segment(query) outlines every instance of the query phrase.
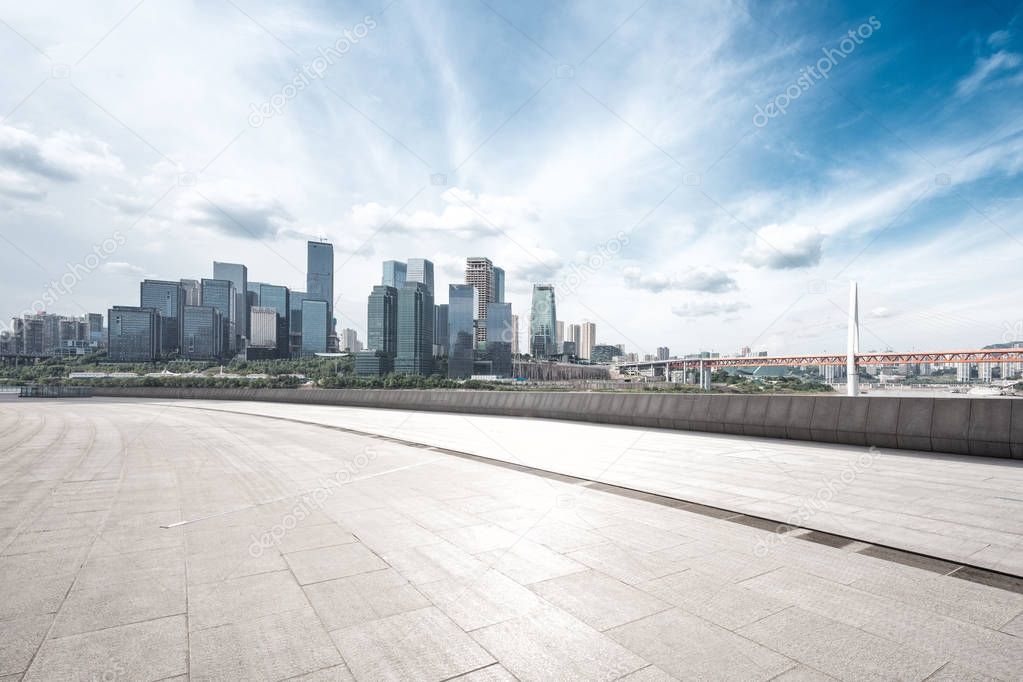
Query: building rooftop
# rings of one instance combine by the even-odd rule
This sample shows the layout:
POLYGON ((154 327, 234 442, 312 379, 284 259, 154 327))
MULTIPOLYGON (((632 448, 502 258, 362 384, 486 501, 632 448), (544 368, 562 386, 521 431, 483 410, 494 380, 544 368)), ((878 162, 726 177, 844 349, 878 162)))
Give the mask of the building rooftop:
POLYGON ((1012 462, 547 421, 261 403, 128 401, 96 398, 61 402, 7 398, 0 402, 0 629, 0 674, 27 679, 330 679, 522 680, 537 679, 1016 679, 1023 668, 1023 601, 1018 552, 1022 467, 1012 462), (770 520, 806 507, 829 485, 834 492, 793 531, 770 520), (848 484, 842 474, 858 461, 860 468, 848 484))

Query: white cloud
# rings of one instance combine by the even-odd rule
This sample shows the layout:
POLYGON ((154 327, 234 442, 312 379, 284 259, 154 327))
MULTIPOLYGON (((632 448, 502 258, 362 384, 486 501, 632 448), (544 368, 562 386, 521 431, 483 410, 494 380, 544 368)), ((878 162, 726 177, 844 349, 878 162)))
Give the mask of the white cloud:
POLYGON ((1023 61, 1023 57, 1019 54, 1005 51, 998 51, 992 55, 980 58, 976 61, 971 72, 957 83, 956 90, 958 95, 964 97, 974 94, 986 83, 996 80, 1001 73, 1015 71, 1023 61))
POLYGON ((791 269, 815 266, 820 262, 823 250, 823 235, 815 228, 792 225, 770 224, 757 231, 757 238, 743 253, 744 260, 757 268, 779 269, 791 269))
POLYGON ((127 262, 119 261, 112 261, 101 264, 100 270, 109 275, 125 277, 133 276, 141 276, 145 274, 145 270, 139 266, 133 265, 127 262))
POLYGON ((672 313, 678 317, 687 318, 693 318, 725 315, 739 312, 750 307, 747 303, 734 301, 728 302, 700 301, 696 302, 689 302, 678 305, 672 307, 672 313))
POLYGON ((724 293, 737 290, 738 286, 735 280, 725 272, 714 268, 689 268, 670 274, 646 271, 638 266, 630 266, 622 269, 623 276, 627 286, 636 289, 641 289, 656 293, 669 290, 682 290, 712 293, 724 293))
POLYGON ((518 232, 539 219, 536 210, 526 200, 517 197, 477 194, 462 188, 454 187, 445 191, 441 196, 444 206, 440 211, 420 210, 409 212, 393 206, 387 206, 374 202, 356 205, 351 210, 351 223, 358 229, 368 232, 406 233, 421 232, 451 233, 460 236, 485 236, 502 235, 509 231, 518 232))
POLYGON ((87 175, 121 173, 124 167, 120 159, 111 152, 109 145, 94 138, 89 138, 59 130, 46 137, 41 137, 26 129, 0 124, 0 167, 22 176, 33 176, 47 181, 66 182, 76 181, 87 175))

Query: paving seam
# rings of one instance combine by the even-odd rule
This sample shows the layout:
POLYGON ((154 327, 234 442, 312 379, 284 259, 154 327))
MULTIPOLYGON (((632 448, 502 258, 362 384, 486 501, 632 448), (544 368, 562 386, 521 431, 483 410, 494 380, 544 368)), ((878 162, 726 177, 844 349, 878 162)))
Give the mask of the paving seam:
POLYGON ((856 537, 836 534, 806 526, 795 526, 769 518, 673 497, 644 490, 508 461, 350 428, 284 417, 194 406, 170 405, 182 409, 208 411, 270 419, 318 427, 421 449, 428 449, 444 454, 588 487, 621 496, 679 509, 763 530, 771 530, 763 527, 771 524, 778 535, 815 544, 832 545, 816 540, 825 537, 845 541, 845 546, 855 542, 869 545, 854 552, 889 562, 912 566, 935 573, 1016 593, 1023 594, 1023 577, 973 564, 950 560, 943 557, 917 552, 856 537), (950 565, 953 570, 945 572, 922 568, 919 564, 937 562, 950 565), (880 548, 905 558, 904 562, 889 556, 880 557, 871 555, 871 548, 880 548), (791 533, 799 530, 812 532, 814 539, 807 539, 791 533))

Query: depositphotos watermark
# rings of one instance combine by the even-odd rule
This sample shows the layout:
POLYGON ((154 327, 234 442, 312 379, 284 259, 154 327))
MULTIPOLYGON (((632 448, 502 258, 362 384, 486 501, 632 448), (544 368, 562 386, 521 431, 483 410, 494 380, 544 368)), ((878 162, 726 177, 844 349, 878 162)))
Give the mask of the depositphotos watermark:
POLYGON ((826 509, 835 496, 853 484, 863 471, 872 467, 880 455, 880 451, 873 445, 869 451, 861 454, 857 459, 846 466, 837 478, 830 479, 811 497, 805 500, 787 519, 786 523, 780 524, 773 533, 758 540, 754 552, 759 557, 765 557, 772 547, 785 541, 788 532, 804 526, 807 521, 817 513, 826 509))
POLYGON ((251 103, 248 124, 255 128, 261 127, 268 119, 282 114, 288 102, 296 97, 317 79, 322 79, 329 68, 345 57, 352 47, 366 37, 378 24, 371 15, 366 15, 362 21, 349 29, 344 29, 341 36, 330 46, 317 48, 318 56, 295 71, 296 75, 266 101, 259 104, 251 103))
POLYGON ((574 261, 567 266, 569 270, 556 284, 556 290, 570 294, 575 292, 592 276, 617 257, 623 248, 629 245, 631 240, 629 234, 624 231, 620 231, 613 237, 599 244, 579 262, 574 261))
POLYGON ((62 296, 70 295, 78 284, 100 267, 122 246, 128 242, 124 234, 119 231, 114 231, 111 236, 92 246, 91 251, 84 256, 79 262, 66 262, 64 271, 59 278, 50 281, 36 300, 32 301, 29 305, 18 317, 19 319, 53 309, 62 296))
POLYGON ((846 37, 839 41, 838 46, 821 48, 823 55, 816 63, 802 68, 797 79, 788 85, 784 90, 763 106, 757 105, 753 120, 754 127, 761 128, 766 126, 770 120, 787 113, 788 107, 819 81, 828 79, 831 71, 877 30, 883 25, 875 16, 871 16, 867 21, 854 30, 849 30, 846 37))
POLYGON ((331 478, 319 480, 319 487, 297 496, 294 506, 284 514, 280 520, 259 536, 251 535, 252 542, 247 550, 253 558, 259 558, 267 549, 271 549, 302 521, 307 518, 315 511, 321 510, 327 501, 339 488, 353 481, 353 476, 364 470, 378 456, 374 447, 368 446, 352 460, 344 463, 344 467, 335 473, 331 478))
POLYGON ((1010 343, 1018 341, 1023 341, 1023 320, 1018 320, 1014 322, 1005 321, 1002 337, 1002 341, 1005 343, 1010 343))

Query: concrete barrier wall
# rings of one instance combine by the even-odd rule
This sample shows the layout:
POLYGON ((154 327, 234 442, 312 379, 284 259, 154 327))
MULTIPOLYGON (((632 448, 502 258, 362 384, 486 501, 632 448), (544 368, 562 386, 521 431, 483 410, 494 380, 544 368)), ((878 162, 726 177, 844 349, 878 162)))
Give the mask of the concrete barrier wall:
POLYGON ((972 398, 891 398, 885 397, 701 395, 638 393, 503 392, 436 390, 139 388, 95 388, 96 396, 183 399, 246 400, 499 415, 542 418, 802 440, 995 457, 1023 459, 1023 400, 972 398))

